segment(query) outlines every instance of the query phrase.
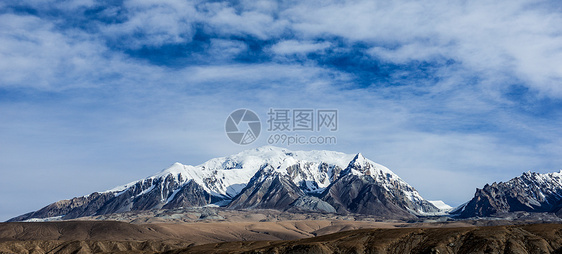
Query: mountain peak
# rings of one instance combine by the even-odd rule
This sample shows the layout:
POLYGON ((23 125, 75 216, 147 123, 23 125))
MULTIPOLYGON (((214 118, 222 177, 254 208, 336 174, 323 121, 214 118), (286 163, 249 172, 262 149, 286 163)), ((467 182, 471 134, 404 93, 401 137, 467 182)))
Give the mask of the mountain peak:
POLYGON ((371 175, 371 168, 375 166, 373 165, 360 153, 357 153, 352 160, 351 160, 343 174, 367 175, 371 175))
POLYGON ((173 174, 179 174, 185 171, 185 166, 182 164, 178 162, 176 162, 169 167, 165 169, 164 169, 158 174, 156 175, 173 174))
POLYGON ((353 159, 352 162, 354 164, 360 165, 364 165, 365 164, 367 160, 361 153, 357 153, 353 159))

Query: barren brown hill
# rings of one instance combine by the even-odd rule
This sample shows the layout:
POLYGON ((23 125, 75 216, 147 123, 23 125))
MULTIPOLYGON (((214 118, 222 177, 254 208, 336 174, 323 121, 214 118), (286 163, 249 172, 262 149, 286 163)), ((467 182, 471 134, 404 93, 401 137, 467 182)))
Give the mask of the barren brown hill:
POLYGON ((166 253, 394 253, 398 254, 407 253, 562 253, 562 224, 535 224, 533 225, 499 226, 481 227, 441 228, 411 228, 389 229, 365 229, 342 232, 311 238, 289 241, 233 242, 192 246, 182 250, 169 251, 166 253))
POLYGON ((0 223, 0 253, 196 253, 385 253, 562 253, 562 224, 543 224, 496 226, 473 226, 470 221, 463 222, 425 223, 408 224, 404 223, 387 223, 367 221, 323 220, 300 220, 296 221, 259 222, 253 221, 237 222, 161 223, 139 224, 111 221, 71 221, 49 222, 0 223))
POLYGON ((0 253, 73 253, 79 251, 83 253, 116 252, 144 252, 148 253, 179 249, 200 244, 241 241, 268 241, 291 240, 305 238, 337 232, 365 228, 389 228, 402 224, 361 221, 356 221, 303 220, 299 221, 254 222, 210 222, 188 223, 164 223, 136 224, 113 221, 70 221, 48 222, 22 222, 0 223, 0 253))

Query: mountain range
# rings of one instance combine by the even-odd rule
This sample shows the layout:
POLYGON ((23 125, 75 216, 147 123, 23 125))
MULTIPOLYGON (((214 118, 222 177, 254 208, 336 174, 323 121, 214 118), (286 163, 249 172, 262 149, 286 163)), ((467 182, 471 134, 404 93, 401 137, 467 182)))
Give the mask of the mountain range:
POLYGON ((231 156, 212 159, 200 165, 193 166, 176 163, 170 167, 152 176, 102 192, 96 192, 89 195, 56 202, 40 209, 14 218, 8 221, 25 221, 57 219, 70 219, 89 216, 145 210, 211 206, 220 206, 229 209, 274 209, 284 211, 371 215, 389 219, 406 219, 418 216, 442 214, 445 212, 426 200, 411 186, 387 168, 366 158, 361 154, 347 154, 330 151, 292 151, 277 147, 268 146, 241 152, 231 156))
POLYGON ((516 212, 545 213, 562 218, 562 172, 542 174, 527 172, 506 182, 487 184, 481 189, 477 188, 474 197, 469 201, 454 209, 439 201, 427 201, 412 187, 389 169, 366 158, 361 154, 348 154, 330 151, 296 151, 270 146, 247 150, 231 156, 215 158, 196 166, 185 165, 177 163, 152 176, 104 191, 53 203, 38 210, 13 218, 8 221, 37 221, 75 219, 80 217, 152 210, 202 207, 221 207, 232 210, 249 209, 270 209, 292 212, 310 212, 347 215, 356 214, 374 216, 384 219, 414 219, 421 216, 447 215, 458 218, 466 218, 499 216, 516 212))
POLYGON ((451 214, 461 218, 482 217, 496 216, 516 212, 551 213, 558 215, 562 215, 562 171, 558 172, 542 174, 529 171, 506 182, 487 184, 481 189, 477 189, 473 198, 468 202, 451 211, 451 214))

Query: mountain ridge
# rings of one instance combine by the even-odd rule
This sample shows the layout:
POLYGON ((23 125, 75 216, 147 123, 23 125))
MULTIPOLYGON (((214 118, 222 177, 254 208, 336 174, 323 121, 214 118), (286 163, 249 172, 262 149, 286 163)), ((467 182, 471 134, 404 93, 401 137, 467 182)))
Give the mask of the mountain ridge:
POLYGON ((469 201, 454 209, 451 214, 461 218, 480 217, 487 217, 516 212, 549 213, 554 213, 558 215, 562 215, 562 170, 558 172, 546 173, 542 174, 534 172, 528 171, 505 182, 495 182, 491 184, 486 184, 482 189, 477 188, 473 198, 469 201))
POLYGON ((58 201, 36 211, 13 218, 9 221, 23 221, 31 219, 41 219, 60 216, 63 220, 87 216, 155 209, 217 205, 243 209, 266 208, 283 210, 296 209, 319 212, 360 213, 402 218, 436 214, 441 211, 423 198, 416 190, 387 168, 367 159, 360 153, 354 155, 330 151, 296 151, 270 146, 247 150, 234 155, 211 159, 197 166, 185 165, 177 163, 151 176, 109 190, 67 200, 58 201), (342 193, 345 184, 336 184, 339 180, 363 189, 344 193, 353 195, 342 199, 333 197, 333 193, 342 193), (384 209, 376 209, 368 204, 372 202, 383 204, 384 209), (352 208, 353 206, 372 207, 376 212, 352 208), (358 193, 371 195, 366 199, 358 199, 358 193))

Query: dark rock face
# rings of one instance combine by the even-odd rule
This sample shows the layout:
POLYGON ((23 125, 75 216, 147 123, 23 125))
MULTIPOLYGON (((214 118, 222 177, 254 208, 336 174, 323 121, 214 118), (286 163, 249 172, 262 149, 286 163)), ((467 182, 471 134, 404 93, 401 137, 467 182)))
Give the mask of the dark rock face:
POLYGON ((307 212, 307 211, 327 213, 336 213, 337 211, 333 206, 326 202, 316 197, 312 196, 301 196, 291 204, 289 210, 298 211, 302 211, 307 212))
MULTIPOLYGON (((232 209, 253 208, 323 212, 336 212, 342 214, 354 213, 380 216, 385 218, 400 219, 408 219, 415 218, 415 211, 438 212, 437 208, 423 199, 417 200, 406 195, 416 191, 401 180, 385 181, 386 186, 374 178, 371 173, 373 165, 359 161, 364 159, 358 155, 344 171, 338 170, 339 175, 335 177, 335 181, 322 193, 317 197, 307 193, 308 188, 296 186, 289 178, 295 174, 284 175, 277 172, 270 164, 264 167, 251 179, 249 183, 239 195, 235 197, 227 207, 232 209)), ((299 167, 293 166, 290 173, 300 172, 299 167)))
POLYGON ((562 173, 554 173, 542 174, 531 172, 526 172, 520 176, 512 179, 506 182, 494 183, 490 185, 486 184, 483 189, 477 189, 474 198, 464 205, 451 212, 462 218, 477 217, 483 217, 506 213, 522 211, 527 212, 544 212, 555 213, 559 211, 562 203, 562 173))
POLYGON ((310 176, 310 172, 314 171, 318 171, 320 173, 318 179, 315 179, 319 182, 332 182, 336 180, 339 176, 342 169, 335 165, 329 165, 326 163, 319 163, 318 168, 314 168, 314 163, 309 162, 302 164, 297 164, 290 166, 286 168, 287 176, 293 181, 298 178, 298 179, 302 179, 298 185, 300 189, 306 193, 314 192, 320 189, 316 181, 312 180, 313 176, 310 176))
POLYGON ((268 165, 261 169, 256 174, 250 181, 246 187, 229 203, 228 208, 237 209, 247 208, 270 209, 284 209, 288 208, 290 204, 297 200, 301 196, 306 194, 294 184, 287 175, 282 175, 274 170, 271 166, 268 165))
POLYGON ((96 192, 88 196, 74 198, 70 200, 64 200, 53 203, 37 211, 29 213, 13 218, 8 221, 21 221, 26 220, 30 218, 45 218, 59 216, 68 214, 70 218, 74 218, 78 217, 82 214, 88 214, 96 211, 103 207, 107 201, 113 198, 113 194, 104 193, 102 194, 96 192))
POLYGON ((350 174, 339 179, 326 190, 322 196, 322 199, 335 208, 337 212, 342 214, 353 213, 375 215, 391 218, 413 218, 414 216, 401 206, 400 202, 381 186, 376 184, 372 178, 359 176, 350 174))
POLYGON ((190 181, 182 187, 174 196, 172 196, 170 201, 161 208, 166 209, 181 207, 198 207, 203 206, 217 202, 223 200, 219 198, 210 194, 206 191, 199 185, 193 181, 190 181))
POLYGON ((94 193, 88 196, 59 201, 45 207, 37 211, 19 216, 8 221, 23 221, 32 218, 46 218, 58 216, 63 216, 62 219, 71 219, 86 216, 98 215, 131 211, 136 211, 165 208, 186 207, 203 206, 215 202, 220 201, 220 199, 211 195, 195 182, 191 181, 181 187, 181 189, 172 197, 174 188, 178 189, 177 182, 172 179, 174 178, 170 176, 162 179, 149 179, 145 181, 140 181, 130 188, 120 193, 94 193), (171 201, 166 200, 171 197, 171 201))
POLYGON ((365 161, 361 154, 358 154, 349 164, 347 168, 341 172, 339 178, 334 182, 322 193, 321 198, 335 208, 338 213, 353 213, 375 215, 390 218, 414 218, 416 213, 420 211, 428 213, 440 211, 435 206, 420 197, 416 197, 417 191, 399 179, 395 179, 390 175, 373 171, 373 165, 365 161))

